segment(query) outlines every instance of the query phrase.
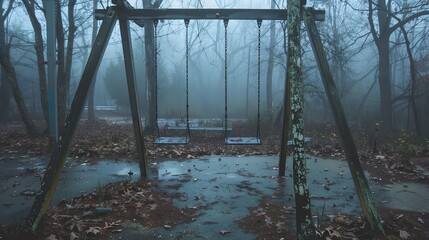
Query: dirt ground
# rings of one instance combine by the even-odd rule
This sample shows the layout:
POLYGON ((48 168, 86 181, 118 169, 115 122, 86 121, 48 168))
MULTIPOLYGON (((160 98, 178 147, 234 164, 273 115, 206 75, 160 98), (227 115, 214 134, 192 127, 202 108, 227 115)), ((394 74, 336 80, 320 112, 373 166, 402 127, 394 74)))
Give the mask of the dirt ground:
MULTIPOLYGON (((107 235, 122 231, 121 224, 128 219, 144 222, 145 228, 163 227, 167 229, 177 224, 195 220, 197 209, 178 209, 172 205, 173 196, 168 196, 157 187, 157 183, 153 181, 143 181, 139 182, 121 182, 101 187, 95 192, 69 202, 62 202, 49 211, 38 234, 30 239, 105 239, 107 235), (109 213, 103 213, 110 209, 120 209, 109 213)), ((355 139, 363 168, 371 173, 375 180, 384 184, 407 180, 428 184, 429 158, 429 142, 418 145, 410 142, 391 145, 381 145, 376 153, 372 152, 368 139, 365 134, 355 133, 355 139), (415 151, 409 153, 409 148, 415 151)), ((319 225, 321 239, 351 239, 425 239, 429 234, 429 217, 423 213, 386 209, 380 209, 380 214, 384 220, 387 237, 373 236, 364 220, 359 216, 324 216, 323 224, 319 225)), ((137 158, 132 125, 112 125, 101 121, 94 123, 83 123, 79 125, 69 155, 79 161, 96 161, 102 159, 116 159, 131 161, 137 158)), ((216 136, 210 133, 195 133, 189 145, 154 145, 152 137, 146 137, 146 154, 150 162, 173 158, 180 159, 196 158, 207 155, 277 155, 280 147, 280 139, 277 131, 270 131, 263 136, 263 144, 258 146, 224 146, 222 135, 216 136)), ((249 209, 249 216, 239 221, 240 227, 257 235, 259 239, 291 239, 294 235, 295 226, 288 216, 295 213, 293 208, 277 205, 261 200, 259 208, 249 209)), ((30 138, 25 135, 22 124, 0 124, 0 161, 8 156, 21 155, 48 157, 47 136, 41 136, 30 138)), ((316 133, 310 130, 307 135, 313 138, 307 145, 308 154, 340 159, 345 158, 333 127, 326 126, 316 133)), ((29 239, 30 235, 22 226, 11 225, 0 227, 0 239, 29 239)))

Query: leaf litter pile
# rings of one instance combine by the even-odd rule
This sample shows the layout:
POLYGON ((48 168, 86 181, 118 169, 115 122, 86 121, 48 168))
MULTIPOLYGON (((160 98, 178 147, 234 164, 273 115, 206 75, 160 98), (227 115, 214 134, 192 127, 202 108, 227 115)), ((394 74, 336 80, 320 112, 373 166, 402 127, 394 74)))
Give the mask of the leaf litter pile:
MULTIPOLYGON (((176 224, 195 221, 198 208, 180 209, 173 206, 172 201, 173 196, 169 196, 160 190, 155 182, 145 181, 141 182, 119 182, 100 187, 93 193, 74 199, 70 202, 63 201, 49 211, 43 223, 41 230, 35 239, 105 239, 107 235, 121 232, 125 220, 140 223, 146 229, 157 227, 171 228, 176 224)), ((373 153, 367 136, 362 133, 354 133, 363 167, 373 175, 375 180, 385 184, 407 180, 427 184, 429 179, 421 168, 429 172, 429 141, 419 145, 413 145, 409 141, 405 142, 406 136, 399 137, 392 145, 380 145, 377 153, 373 153), (421 169, 416 168, 417 163, 421 169)), ((72 144, 69 156, 79 161, 89 162, 104 159, 132 160, 137 158, 134 137, 131 125, 114 125, 101 121, 94 123, 83 122, 79 125, 72 144)), ((271 155, 278 154, 280 146, 280 138, 278 130, 267 131, 262 146, 224 146, 222 137, 214 137, 205 133, 193 135, 190 144, 182 146, 154 145, 152 137, 146 137, 146 153, 150 161, 154 162, 169 159, 188 159, 208 155, 271 155)), ((294 231, 294 207, 272 203, 263 198, 258 208, 249 209, 249 215, 238 222, 244 230, 255 233, 259 239, 291 239, 294 231)), ((46 135, 30 138, 25 135, 22 125, 14 124, 2 124, 0 130, 0 162, 5 156, 22 155, 49 157, 46 135)), ((379 209, 384 220, 388 239, 424 239, 429 235, 428 216, 423 213, 386 209, 379 209)), ((326 216, 318 214, 314 218, 320 232, 320 239, 379 239, 372 236, 365 222, 358 216, 326 216)), ((307 146, 307 151, 310 155, 341 159, 345 158, 333 126, 327 125, 306 133, 314 139, 307 146)), ((0 230, 0 239, 7 239, 7 233, 18 231, 8 226, 2 226, 0 230)), ((221 235, 227 235, 229 231, 221 233, 221 235)))
POLYGON ((187 208, 179 209, 173 206, 171 197, 162 192, 157 189, 156 183, 146 180, 135 182, 121 182, 109 184, 103 187, 97 188, 95 192, 82 197, 76 198, 69 202, 62 201, 49 211, 39 232, 38 239, 44 239, 49 236, 55 239, 86 239, 88 236, 91 239, 105 239, 107 235, 117 233, 123 230, 122 225, 124 221, 129 221, 141 224, 146 229, 158 227, 170 228, 176 224, 192 221, 195 217, 194 215, 198 209, 196 208, 187 208))
MULTIPOLYGON (((318 240, 365 240, 369 239, 376 240, 382 240, 386 239, 397 240, 426 239, 429 235, 429 226, 423 219, 428 219, 427 214, 406 211, 387 209, 381 208, 379 211, 384 221, 386 236, 377 236, 373 235, 368 225, 361 216, 353 216, 341 214, 333 215, 327 215, 317 212, 313 213, 313 221, 317 228, 317 232, 318 240)), ((238 222, 239 226, 245 230, 256 234, 260 240, 267 239, 295 239, 294 235, 295 225, 295 208, 290 205, 282 205, 272 202, 267 198, 263 198, 258 207, 249 209, 250 214, 238 222)))

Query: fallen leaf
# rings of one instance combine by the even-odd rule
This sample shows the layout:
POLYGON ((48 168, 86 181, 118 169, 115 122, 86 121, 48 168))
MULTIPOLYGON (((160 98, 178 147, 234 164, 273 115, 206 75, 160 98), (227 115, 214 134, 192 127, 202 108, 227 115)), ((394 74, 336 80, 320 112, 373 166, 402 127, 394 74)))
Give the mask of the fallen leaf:
POLYGON ((76 230, 79 232, 83 231, 82 230, 82 226, 78 223, 73 223, 69 226, 69 230, 71 231, 76 230))
POLYGON ((397 219, 397 220, 403 217, 404 215, 405 214, 401 214, 395 218, 397 219))
POLYGON ((90 216, 94 214, 93 213, 90 209, 89 211, 84 211, 82 217, 90 216))
POLYGON ((75 240, 80 238, 73 232, 71 232, 70 237, 69 239, 71 240, 75 240))
POLYGON ((102 229, 99 227, 89 227, 89 229, 85 232, 88 234, 92 233, 92 234, 96 235, 101 232, 100 230, 102 229))
POLYGON ((113 233, 121 233, 123 229, 116 229, 114 230, 110 231, 113 233))
POLYGON ((232 232, 229 230, 221 230, 219 231, 221 235, 224 235, 230 233, 232 232))
MULTIPOLYGON (((45 240, 57 240, 56 236, 53 234, 52 234, 48 236, 45 240)), ((1 237, 0 239, 2 239, 1 237)))
POLYGON ((412 236, 407 232, 403 230, 399 230, 399 237, 402 239, 407 239, 412 236))
POLYGON ((418 217, 417 220, 419 223, 424 224, 424 222, 422 218, 418 217))
POLYGON ((131 197, 133 194, 131 190, 130 189, 126 189, 125 191, 124 189, 124 193, 126 197, 131 197))
POLYGON ((26 196, 33 196, 37 193, 35 191, 27 190, 22 192, 21 191, 21 195, 26 196))

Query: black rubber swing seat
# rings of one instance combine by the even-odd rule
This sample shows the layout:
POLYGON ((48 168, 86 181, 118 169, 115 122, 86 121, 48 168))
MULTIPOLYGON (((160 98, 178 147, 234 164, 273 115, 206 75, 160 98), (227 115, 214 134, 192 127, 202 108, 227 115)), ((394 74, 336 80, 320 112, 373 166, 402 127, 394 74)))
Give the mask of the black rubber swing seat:
POLYGON ((262 142, 260 138, 254 137, 227 137, 225 140, 225 144, 230 145, 258 145, 262 144, 262 142))
POLYGON ((177 145, 188 144, 189 142, 189 138, 187 137, 160 137, 156 139, 154 143, 157 144, 173 145, 177 145))

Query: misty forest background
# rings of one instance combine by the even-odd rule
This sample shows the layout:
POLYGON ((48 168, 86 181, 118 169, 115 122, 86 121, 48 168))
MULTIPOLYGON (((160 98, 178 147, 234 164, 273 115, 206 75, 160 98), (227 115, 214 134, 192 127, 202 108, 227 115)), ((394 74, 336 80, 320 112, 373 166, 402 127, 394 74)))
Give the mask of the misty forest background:
MULTIPOLYGON (((333 74, 351 128, 373 131, 377 122, 385 133, 403 129, 422 138, 429 136, 429 2, 425 0, 380 0, 368 1, 346 0, 309 0, 306 5, 326 10, 326 20, 318 24, 333 74)), ((0 0, 3 15, 0 19, 0 56, 2 68, 0 82, 0 121, 24 120, 28 134, 36 134, 41 130, 35 127, 35 121, 46 122, 47 115, 46 42, 46 23, 42 1, 29 0, 15 1, 0 0)), ((224 26, 222 21, 202 21, 189 21, 189 111, 191 119, 222 119, 224 114, 224 26)), ((92 15, 94 7, 105 8, 112 3, 104 0, 64 0, 57 2, 57 76, 59 121, 61 126, 79 82, 97 26, 92 15)), ((230 21, 228 27, 228 71, 229 117, 254 121, 256 117, 257 91, 257 25, 256 21, 230 21)), ((171 21, 159 22, 157 29, 158 61, 158 105, 160 118, 185 119, 185 25, 183 20, 171 21)), ((275 126, 283 106, 286 64, 286 23, 281 21, 263 21, 261 29, 261 113, 265 126, 275 126)), ((117 25, 99 68, 93 94, 95 114, 91 103, 83 117, 95 118, 108 110, 113 110, 115 116, 130 116, 130 111, 119 30, 117 25)), ((147 80, 153 72, 145 72, 154 67, 153 48, 154 27, 151 21, 147 21, 144 28, 131 24, 137 83, 141 112, 145 117, 147 130, 151 129, 154 107, 153 83, 147 80)), ((307 127, 333 122, 333 118, 306 33, 303 31, 302 54, 305 95, 305 119, 307 127)), ((135 8, 286 8, 286 0, 245 1, 203 0, 144 0, 130 2, 135 8)))

